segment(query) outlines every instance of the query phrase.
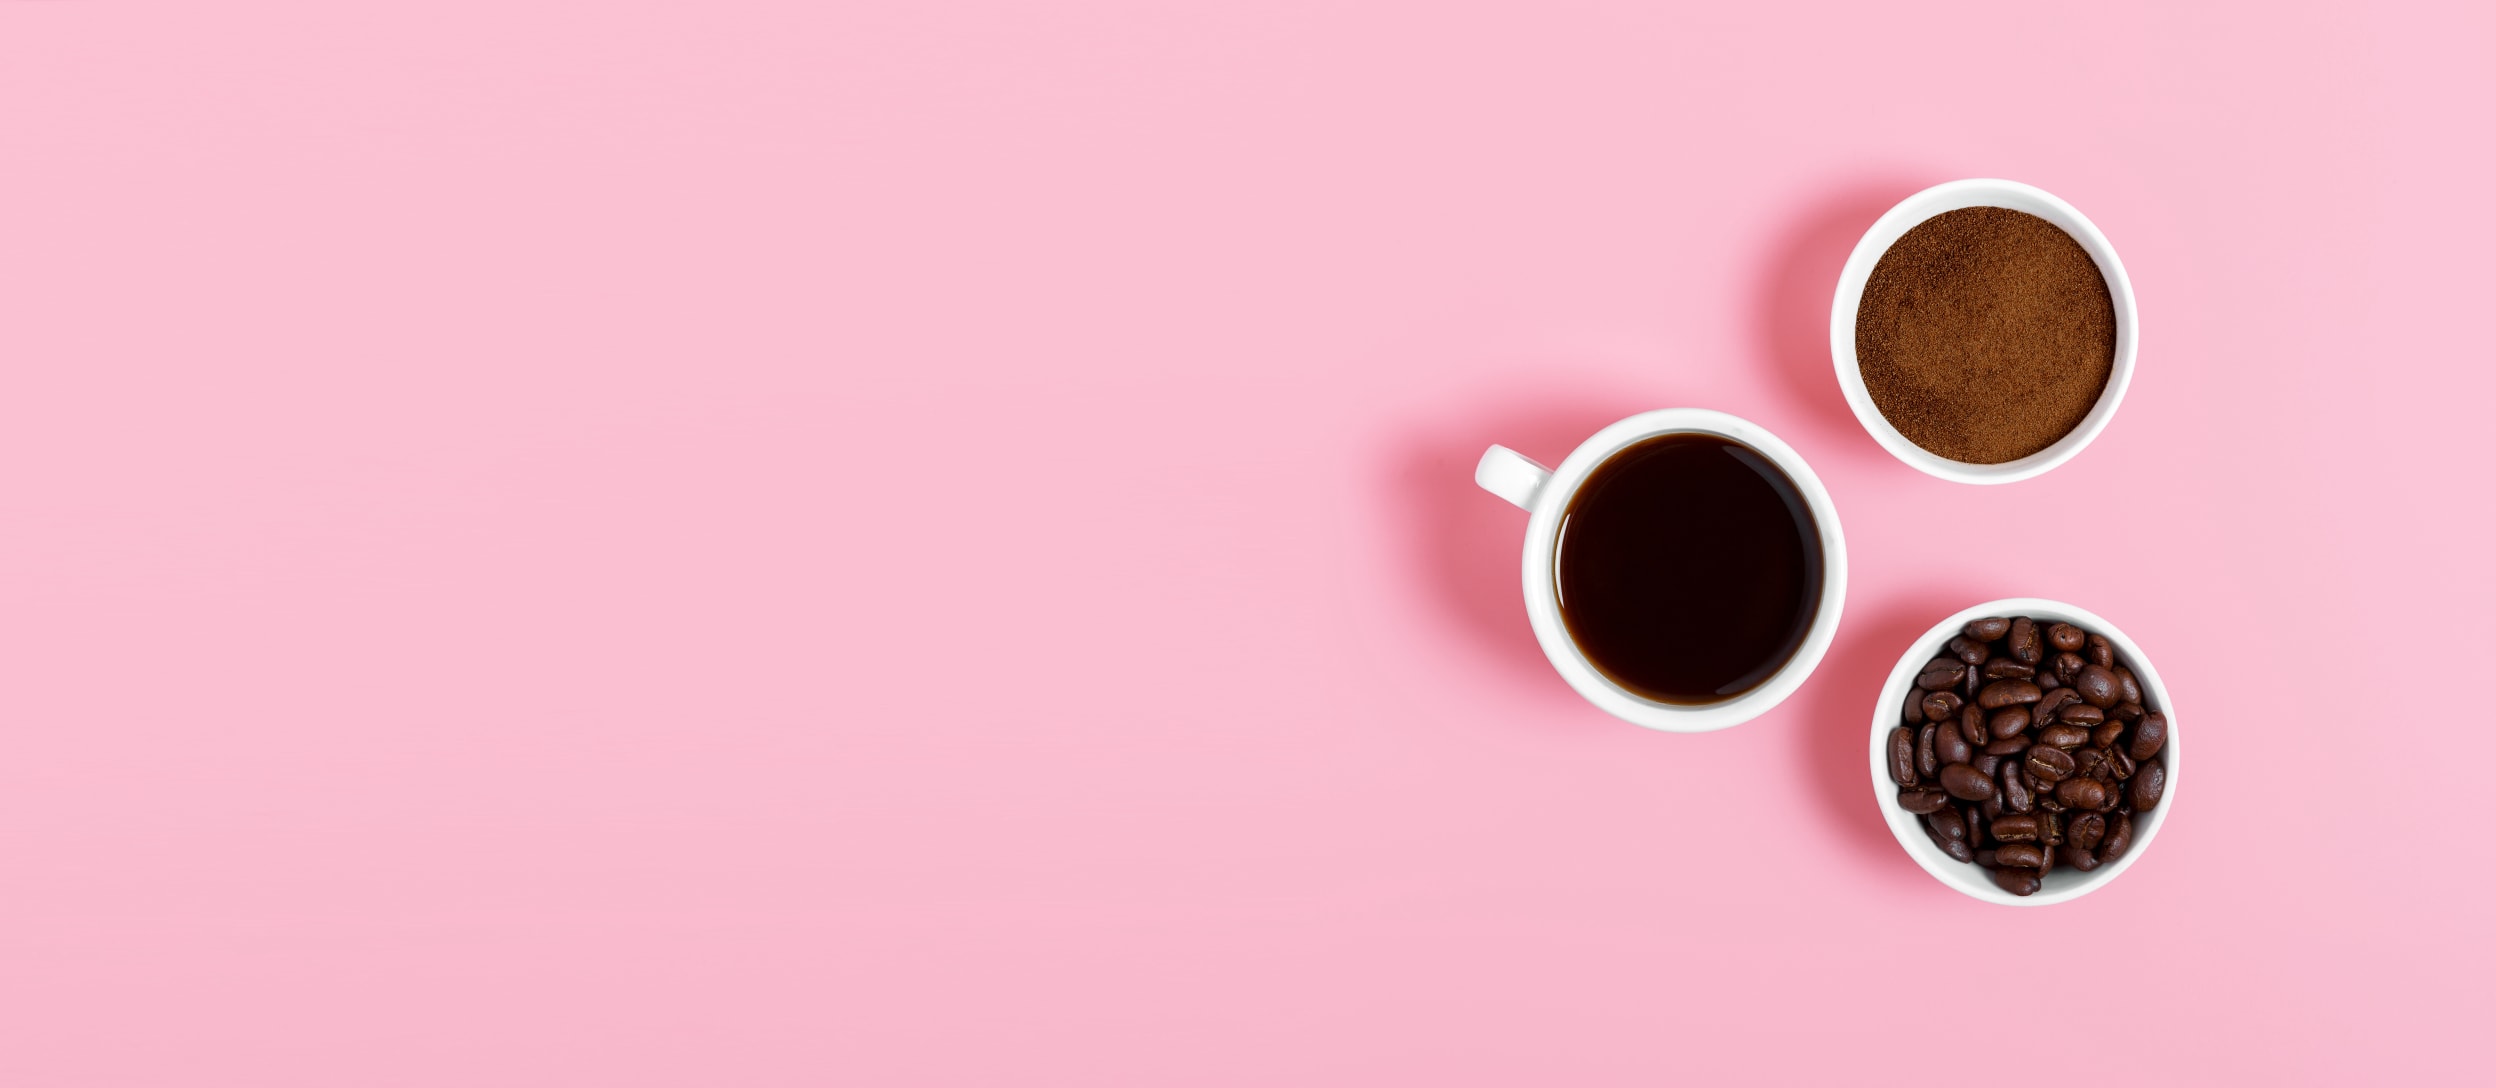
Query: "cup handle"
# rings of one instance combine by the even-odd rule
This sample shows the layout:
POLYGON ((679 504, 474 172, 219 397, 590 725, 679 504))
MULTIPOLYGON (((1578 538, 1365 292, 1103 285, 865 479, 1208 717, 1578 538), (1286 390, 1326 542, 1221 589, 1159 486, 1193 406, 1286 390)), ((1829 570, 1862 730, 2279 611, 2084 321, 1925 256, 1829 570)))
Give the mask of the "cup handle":
POLYGON ((1551 477, 1551 469, 1502 445, 1491 445, 1476 466, 1475 481, 1483 489, 1523 509, 1531 511, 1542 489, 1551 477))

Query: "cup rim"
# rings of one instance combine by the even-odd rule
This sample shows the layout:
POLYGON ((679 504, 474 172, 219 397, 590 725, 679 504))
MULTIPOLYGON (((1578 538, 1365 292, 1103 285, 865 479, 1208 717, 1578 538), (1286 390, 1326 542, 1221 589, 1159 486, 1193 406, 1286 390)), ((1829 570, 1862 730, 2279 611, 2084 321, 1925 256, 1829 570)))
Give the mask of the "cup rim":
POLYGON ((2139 333, 2136 300, 2131 282, 2112 244, 2088 218, 2072 205, 2037 187, 2005 179, 1973 178, 1941 183, 1908 196, 1877 219, 1858 241, 1838 277, 1831 307, 1830 346, 1838 383, 1854 415, 1880 446, 1909 466, 1941 479, 1983 485, 2010 483, 2040 475, 2072 459, 2104 430, 2119 407, 2135 371, 2139 333), (2043 450, 2013 461, 1989 465, 1953 461, 1916 445, 1893 426, 1872 400, 1862 378, 1854 347, 1855 328, 1863 288, 1881 257, 1909 229, 1942 212, 1977 206, 2005 207, 2042 217, 2071 235, 2093 258, 2106 282, 2116 315, 2117 343, 2107 386, 2079 425, 2043 450))
POLYGON ((1871 783, 1875 801, 1896 841, 1921 868, 1945 885, 1976 899, 2007 906, 2040 907, 2064 903, 2103 888, 2139 861, 2148 851, 2176 805, 2180 775, 2181 730, 2169 691, 2150 659, 2126 633, 2099 615, 2066 602, 2022 596, 1983 602, 1955 612, 1910 642, 1890 674, 1874 706, 1869 748, 1871 783), (1993 884, 1985 869, 1954 860, 1935 846, 1916 823, 1916 818, 1896 805, 1897 785, 1888 777, 1886 745, 1888 732, 1899 724, 1899 712, 1921 666, 1935 656, 1971 620, 1991 616, 2022 617, 2074 623, 2107 638, 2140 682, 2148 706, 2168 718, 2168 737, 2158 757, 2165 761, 2167 781, 2158 806, 2146 814, 2135 814, 2135 842, 2123 857, 2090 873, 2059 867, 2045 877, 2045 887, 2030 897, 2015 896, 1993 884))
POLYGON ((1700 733, 1732 727, 1762 715, 1796 692, 1826 655, 1842 617, 1847 575, 1844 537, 1833 498, 1802 456, 1763 426, 1727 413, 1698 407, 1646 411, 1608 425, 1585 440, 1556 467, 1538 493, 1531 512, 1522 559, 1524 591, 1531 626, 1547 658, 1573 689, 1600 709, 1632 724, 1665 732, 1700 733), (1558 525, 1570 499, 1594 469, 1625 446, 1649 437, 1673 433, 1707 433, 1737 441, 1767 456, 1802 492, 1820 535, 1824 574, 1818 609, 1802 643, 1771 678, 1734 699, 1702 705, 1664 704, 1629 692, 1595 669, 1569 635, 1559 612, 1552 565, 1558 525))

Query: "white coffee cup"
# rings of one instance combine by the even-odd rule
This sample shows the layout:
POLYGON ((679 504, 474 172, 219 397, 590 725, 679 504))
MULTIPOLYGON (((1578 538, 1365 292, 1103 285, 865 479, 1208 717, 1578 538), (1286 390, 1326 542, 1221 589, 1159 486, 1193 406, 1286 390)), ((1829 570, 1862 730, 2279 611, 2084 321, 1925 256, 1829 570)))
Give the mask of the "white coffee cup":
POLYGON ((1605 427, 1576 448, 1555 468, 1548 468, 1503 446, 1491 445, 1476 467, 1477 484, 1531 513, 1522 559, 1524 596, 1531 625, 1549 661, 1574 689, 1605 712, 1637 725, 1670 732, 1707 732, 1743 723, 1775 707, 1802 685, 1825 655, 1838 626, 1845 597, 1847 572, 1845 545, 1836 510, 1820 480, 1793 449, 1760 426, 1726 413, 1703 409, 1664 409, 1635 415, 1605 427), (1803 495, 1818 531, 1823 563, 1822 587, 1814 617, 1800 646, 1768 680, 1739 695, 1714 703, 1691 705, 1657 702, 1619 686, 1591 663, 1568 632, 1561 614, 1554 563, 1560 532, 1572 498, 1594 470, 1624 448, 1649 438, 1673 433, 1703 433, 1736 441, 1774 462, 1803 495))

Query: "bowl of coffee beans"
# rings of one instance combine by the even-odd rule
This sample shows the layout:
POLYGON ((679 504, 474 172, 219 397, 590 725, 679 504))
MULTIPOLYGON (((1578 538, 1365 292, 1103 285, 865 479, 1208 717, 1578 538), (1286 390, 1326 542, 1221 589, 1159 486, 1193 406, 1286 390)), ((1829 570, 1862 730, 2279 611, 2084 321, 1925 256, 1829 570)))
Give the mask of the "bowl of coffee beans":
POLYGON ((2174 712, 2158 674, 2130 637, 2090 612, 2061 602, 2019 597, 1976 605, 1942 621, 1914 643, 1894 668, 1875 706, 1870 749, 1873 792, 1893 834, 1916 862, 1940 881, 1979 900, 2014 905, 2046 905, 2076 898, 2108 883, 2141 858, 2172 809, 2180 759, 2174 712))
POLYGON ((1858 419, 1879 444, 1908 465, 1937 477, 1967 483, 2006 483, 2038 475, 2068 461, 2105 429, 2131 380, 2138 344, 2137 310, 2129 279, 2107 238, 2073 206, 2033 186, 1991 178, 1949 182, 1914 194, 1887 212, 1866 232, 1841 271, 1831 310, 1831 348, 1840 387, 1858 419))

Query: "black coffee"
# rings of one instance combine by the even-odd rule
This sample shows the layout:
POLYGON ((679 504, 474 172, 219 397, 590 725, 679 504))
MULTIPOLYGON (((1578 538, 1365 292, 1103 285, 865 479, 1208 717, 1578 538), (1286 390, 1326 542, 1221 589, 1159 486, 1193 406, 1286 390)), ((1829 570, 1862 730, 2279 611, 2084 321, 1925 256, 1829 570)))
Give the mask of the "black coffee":
POLYGON ((1711 434, 1672 434, 1644 440, 1613 455, 1590 475, 1565 512, 1553 561, 1562 615, 1573 640, 1602 673, 1630 691, 1667 704, 1705 704, 1736 697, 1766 681, 1791 657, 1812 625, 1821 592, 1824 566, 1815 522, 1799 489, 1773 462, 1745 445, 1711 434))

